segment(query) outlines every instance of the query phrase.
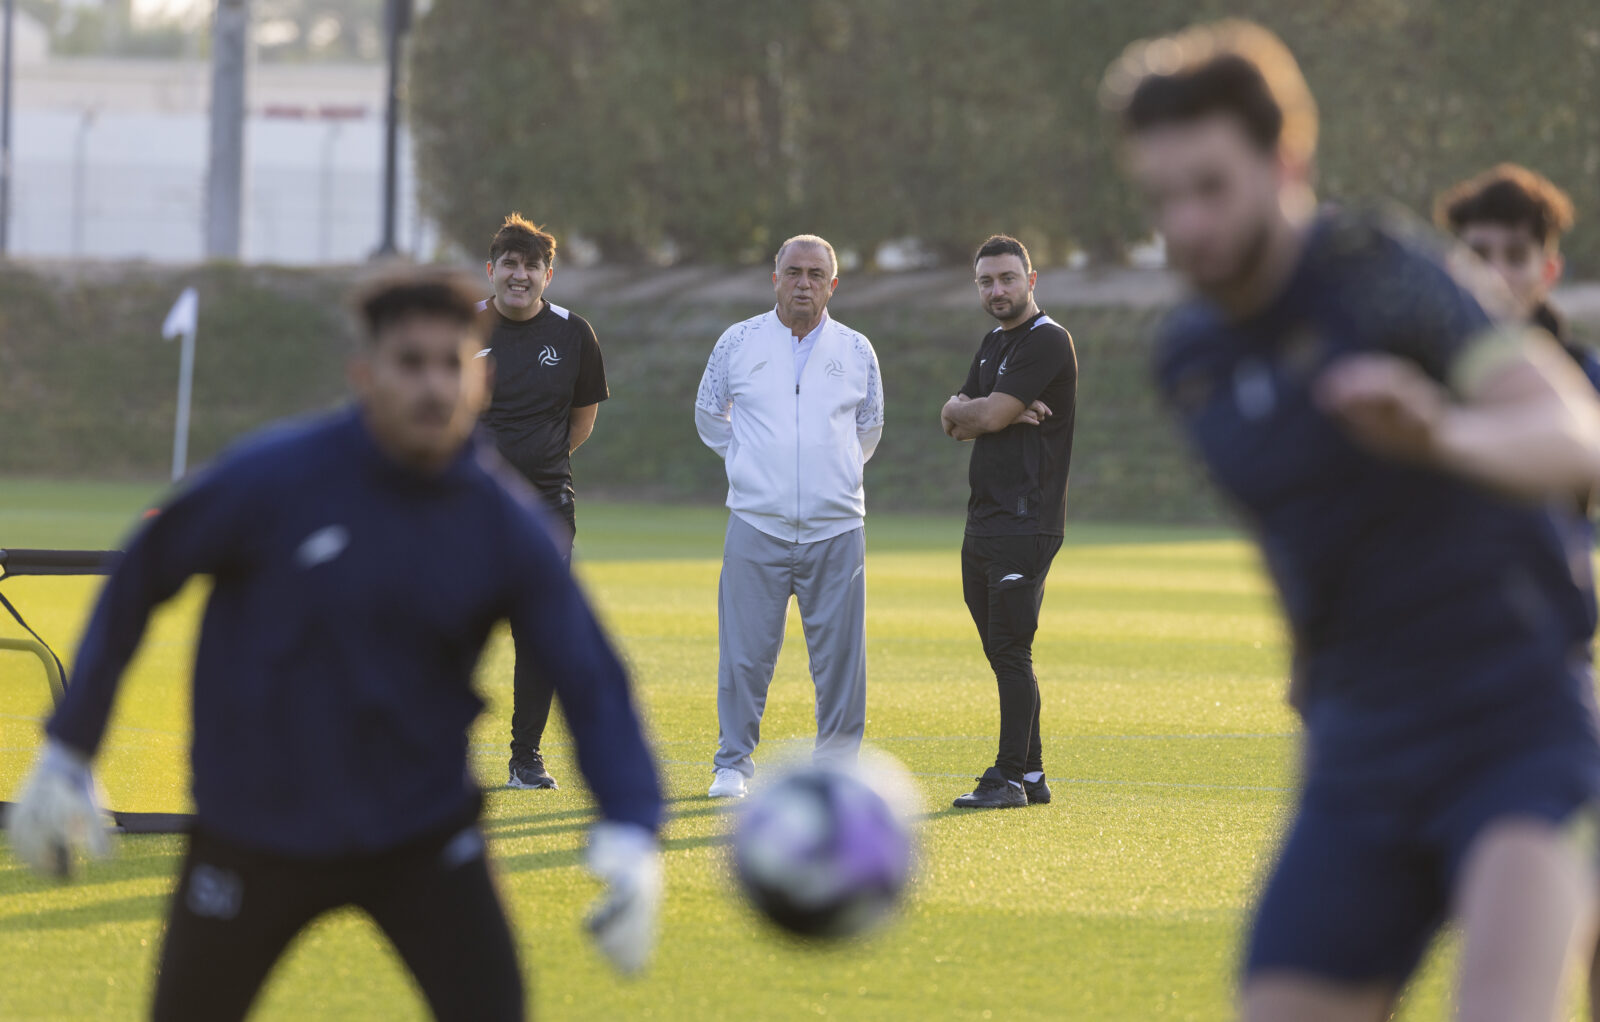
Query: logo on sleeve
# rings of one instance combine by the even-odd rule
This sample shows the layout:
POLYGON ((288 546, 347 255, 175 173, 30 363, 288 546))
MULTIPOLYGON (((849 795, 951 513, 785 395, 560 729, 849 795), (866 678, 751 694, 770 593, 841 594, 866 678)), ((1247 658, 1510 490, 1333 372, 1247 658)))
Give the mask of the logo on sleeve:
POLYGON ((998 368, 998 375, 1004 375, 1008 369, 1008 363, 1009 355, 1005 358, 1003 358, 998 368))
POLYGON ((343 525, 330 525, 317 530, 308 536, 299 546, 294 556, 295 561, 302 570, 308 570, 338 557, 347 548, 350 538, 348 530, 343 525))
POLYGON ((546 366, 554 366, 560 363, 561 358, 557 351, 551 345, 545 345, 541 351, 538 360, 541 365, 546 366))

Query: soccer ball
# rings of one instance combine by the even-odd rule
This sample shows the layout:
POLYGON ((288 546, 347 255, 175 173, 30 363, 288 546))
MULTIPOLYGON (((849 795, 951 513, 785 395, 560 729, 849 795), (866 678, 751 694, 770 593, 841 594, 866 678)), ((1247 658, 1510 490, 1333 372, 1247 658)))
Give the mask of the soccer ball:
POLYGON ((866 768, 806 767, 789 772, 752 794, 740 814, 733 838, 734 864, 741 889, 754 907, 779 927, 805 937, 835 938, 855 935, 885 920, 897 905, 911 874, 913 851, 904 795, 911 788, 902 768, 891 761, 866 768))

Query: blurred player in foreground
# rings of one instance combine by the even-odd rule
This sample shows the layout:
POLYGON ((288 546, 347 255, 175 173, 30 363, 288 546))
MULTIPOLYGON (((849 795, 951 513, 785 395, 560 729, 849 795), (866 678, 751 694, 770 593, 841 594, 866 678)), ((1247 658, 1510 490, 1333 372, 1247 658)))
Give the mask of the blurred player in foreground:
POLYGON ((1386 1019, 1434 933, 1451 916, 1464 931, 1456 1006, 1459 1019, 1552 1019, 1563 1004, 1570 963, 1595 937, 1594 809, 1600 758, 1587 648, 1595 617, 1589 556, 1566 504, 1600 479, 1600 407, 1579 373, 1542 332, 1496 328, 1438 263, 1373 221, 1316 210, 1309 183, 1317 130, 1315 105, 1293 58, 1278 39, 1255 25, 1226 21, 1132 47, 1107 73, 1103 96, 1122 121, 1128 166, 1172 261, 1198 294, 1175 312, 1156 351, 1159 385, 1194 447, 1255 532, 1287 613, 1294 641, 1292 697, 1306 725, 1305 778, 1297 814, 1258 907, 1244 966, 1242 1009, 1247 1020, 1386 1019))
POLYGON ((641 735, 625 676, 525 489, 471 433, 489 387, 471 286, 455 277, 416 273, 377 284, 359 302, 365 338, 349 366, 355 406, 317 421, 278 428, 242 444, 179 492, 134 538, 98 600, 65 695, 9 824, 18 855, 40 870, 65 875, 75 848, 106 849, 90 771, 122 673, 139 644, 151 611, 198 574, 214 579, 194 665, 192 769, 197 822, 170 909, 152 1013, 156 1019, 240 1019, 282 950, 312 919, 343 905, 359 906, 388 934, 439 1019, 523 1018, 523 991, 512 937, 493 885, 478 820, 482 799, 469 771, 467 729, 483 707, 470 682, 491 626, 508 617, 520 646, 555 682, 603 819, 592 831, 588 859, 609 890, 589 924, 604 951, 625 971, 641 967, 653 942, 661 879, 656 833, 663 809, 654 763, 641 735))
MULTIPOLYGON (((593 433, 599 403, 609 396, 601 350, 591 325, 579 315, 542 297, 554 274, 556 238, 513 212, 492 239, 486 269, 495 294, 478 305, 487 339, 482 353, 495 359, 492 393, 483 420, 504 459, 523 476, 566 529, 556 542, 569 563, 577 524, 570 455, 593 433)), ((508 787, 551 790, 558 786, 544 764, 541 747, 554 696, 553 682, 519 654, 515 672, 508 787)))
POLYGON ((953 440, 974 440, 969 472, 971 492, 961 557, 964 597, 997 682, 1000 708, 1000 731, 996 762, 979 777, 976 789, 953 800, 960 808, 1006 808, 1048 803, 1052 797, 1043 771, 1039 691, 1032 651, 1049 568, 1062 543, 1077 393, 1077 363, 1071 335, 1037 307, 1033 291, 1037 276, 1026 248, 1014 238, 995 234, 981 245, 974 258, 974 276, 985 311, 1000 322, 980 343, 963 386, 941 409, 941 427, 953 440))

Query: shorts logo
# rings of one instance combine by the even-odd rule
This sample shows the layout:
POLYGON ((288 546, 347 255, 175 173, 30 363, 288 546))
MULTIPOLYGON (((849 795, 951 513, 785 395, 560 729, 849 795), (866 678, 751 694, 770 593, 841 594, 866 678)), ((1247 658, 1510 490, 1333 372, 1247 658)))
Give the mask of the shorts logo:
POLYGON ((440 855, 440 867, 445 870, 451 870, 482 857, 485 850, 483 837, 475 825, 458 832, 444 847, 440 855))
POLYGON ((830 359, 826 365, 825 371, 827 376, 832 377, 841 377, 845 374, 841 363, 835 359, 830 359))
POLYGON ((348 530, 343 525, 329 525, 310 534, 300 545, 295 554, 295 561, 302 570, 308 570, 320 564, 328 562, 338 557, 348 545, 350 538, 348 530))
POLYGON ((1004 576, 999 580, 1002 582, 1006 582, 1020 580, 1024 579, 1025 576, 1019 573, 1012 573, 1004 576))
POLYGON ((561 357, 552 346, 546 345, 541 350, 538 361, 542 366, 555 366, 561 361, 561 357))
POLYGON ((197 864, 191 872, 185 897, 185 904, 193 915, 227 921, 238 916, 242 903, 242 880, 233 871, 205 864, 197 864))
POLYGON ((767 365, 767 361, 763 360, 754 366, 751 371, 752 375, 762 370, 767 365))

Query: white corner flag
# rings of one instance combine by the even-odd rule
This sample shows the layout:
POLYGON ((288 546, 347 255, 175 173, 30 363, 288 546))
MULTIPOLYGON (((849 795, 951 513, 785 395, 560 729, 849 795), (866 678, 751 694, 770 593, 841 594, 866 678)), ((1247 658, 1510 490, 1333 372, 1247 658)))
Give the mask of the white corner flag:
POLYGON ((183 335, 192 335, 196 332, 198 316, 198 296, 196 288, 189 286, 182 292, 167 315, 162 328, 163 339, 171 340, 183 335))
POLYGON ((172 478, 175 482, 182 477, 186 469, 195 340, 198 322, 198 294, 196 288, 189 286, 181 293, 169 312, 162 326, 162 337, 167 340, 182 337, 179 381, 172 464, 172 478))

